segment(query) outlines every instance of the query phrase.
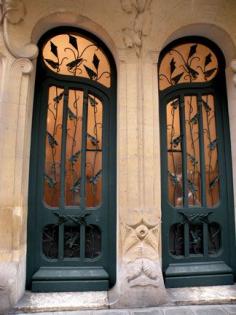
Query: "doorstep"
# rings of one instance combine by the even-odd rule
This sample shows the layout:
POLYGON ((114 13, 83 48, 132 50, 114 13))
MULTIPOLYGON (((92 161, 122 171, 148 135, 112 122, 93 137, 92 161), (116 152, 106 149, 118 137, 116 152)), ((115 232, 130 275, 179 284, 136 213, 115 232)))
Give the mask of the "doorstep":
MULTIPOLYGON (((80 292, 46 293, 34 293, 27 291, 23 297, 9 314, 13 314, 51 312, 58 312, 86 310, 93 310, 106 309, 110 308, 108 301, 107 292, 103 291, 99 292, 80 292)), ((236 284, 232 285, 203 287, 173 288, 167 288, 168 302, 161 306, 165 307, 179 305, 177 306, 198 305, 213 305, 236 304, 236 284)))

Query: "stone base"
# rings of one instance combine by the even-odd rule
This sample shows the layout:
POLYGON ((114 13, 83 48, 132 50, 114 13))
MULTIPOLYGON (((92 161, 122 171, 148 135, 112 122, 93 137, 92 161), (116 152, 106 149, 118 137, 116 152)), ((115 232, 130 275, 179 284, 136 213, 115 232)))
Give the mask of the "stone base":
POLYGON ((14 262, 0 263, 0 314, 6 313, 9 308, 14 306, 24 293, 25 289, 25 281, 24 283, 25 275, 25 261, 23 260, 19 262, 14 262))

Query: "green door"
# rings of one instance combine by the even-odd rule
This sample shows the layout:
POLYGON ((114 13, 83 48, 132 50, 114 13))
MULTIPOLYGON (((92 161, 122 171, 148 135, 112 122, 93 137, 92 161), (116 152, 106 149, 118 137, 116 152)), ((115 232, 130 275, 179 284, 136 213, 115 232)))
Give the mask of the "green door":
POLYGON ((28 260, 27 287, 33 291, 67 291, 106 290, 115 284, 116 239, 116 166, 115 162, 116 136, 116 109, 115 105, 116 77, 114 62, 110 53, 103 44, 90 34, 70 28, 58 28, 46 34, 39 42, 40 51, 37 68, 36 87, 32 131, 29 201, 28 236, 28 260))
POLYGON ((224 59, 218 48, 211 42, 202 38, 193 37, 182 39, 171 44, 162 52, 159 70, 161 142, 162 153, 162 193, 163 269, 166 286, 171 287, 225 284, 233 283, 233 262, 232 247, 234 226, 232 193, 231 162, 228 123, 227 103, 225 90, 224 59))

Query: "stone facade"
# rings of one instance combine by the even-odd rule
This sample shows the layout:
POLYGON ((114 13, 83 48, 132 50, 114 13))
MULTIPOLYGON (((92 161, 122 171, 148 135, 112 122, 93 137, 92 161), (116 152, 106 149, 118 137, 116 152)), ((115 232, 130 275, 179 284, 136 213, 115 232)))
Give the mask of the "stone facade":
POLYGON ((0 164, 0 311, 13 305, 24 295, 26 268, 29 160, 34 88, 38 40, 46 31, 58 26, 70 25, 87 30, 102 40, 111 51, 115 59, 118 73, 117 108, 118 118, 117 127, 117 282, 113 289, 108 292, 109 302, 113 307, 154 306, 164 302, 166 298, 161 269, 161 206, 159 116, 157 66, 159 52, 172 40, 188 35, 198 35, 207 37, 216 43, 222 50, 226 59, 227 90, 230 125, 233 166, 234 193, 236 197, 236 43, 236 0, 113 0, 109 1, 101 0, 50 0, 2 0, 1 5, 0 58, 0 141, 1 145, 0 164))

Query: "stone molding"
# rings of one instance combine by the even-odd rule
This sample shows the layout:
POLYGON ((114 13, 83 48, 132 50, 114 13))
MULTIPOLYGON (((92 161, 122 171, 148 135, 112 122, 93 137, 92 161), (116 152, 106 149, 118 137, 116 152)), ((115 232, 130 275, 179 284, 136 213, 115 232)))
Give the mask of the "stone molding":
POLYGON ((24 21, 24 18, 26 14, 26 9, 23 0, 2 0, 0 4, 1 14, 0 22, 3 26, 3 36, 5 44, 9 52, 16 58, 24 58, 35 59, 38 54, 38 48, 35 44, 31 43, 26 43, 20 46, 16 46, 12 37, 10 30, 12 27, 14 31, 18 29, 20 23, 24 21))
POLYGON ((233 59, 231 62, 231 68, 234 74, 233 75, 233 80, 235 87, 236 85, 236 59, 233 59))
POLYGON ((122 30, 122 35, 124 44, 126 48, 133 48, 135 51, 137 56, 140 56, 143 44, 143 38, 149 35, 151 30, 152 23, 151 14, 151 6, 152 0, 120 0, 122 10, 127 14, 132 16, 132 27, 124 27, 122 30))

